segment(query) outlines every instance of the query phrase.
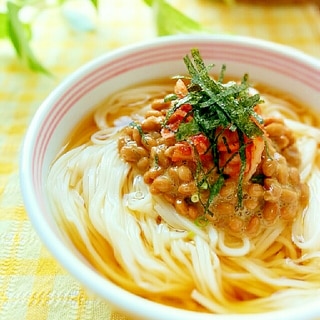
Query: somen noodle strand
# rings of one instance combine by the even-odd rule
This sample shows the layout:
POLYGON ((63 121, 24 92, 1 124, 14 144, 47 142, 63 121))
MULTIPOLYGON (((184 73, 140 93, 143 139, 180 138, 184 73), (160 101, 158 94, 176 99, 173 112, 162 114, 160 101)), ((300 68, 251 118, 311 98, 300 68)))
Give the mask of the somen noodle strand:
MULTIPOLYGON (((124 90, 110 97, 100 104, 93 117, 97 123, 84 122, 74 134, 50 169, 47 186, 51 209, 64 234, 87 260, 104 276, 128 290, 149 299, 181 308, 219 313, 252 313, 290 308, 293 303, 303 303, 320 293, 320 231, 319 216, 320 172, 317 162, 319 147, 319 121, 310 113, 311 124, 302 124, 301 110, 309 111, 300 106, 296 107, 268 88, 265 103, 261 106, 263 114, 282 117, 296 136, 300 151, 303 156, 301 167, 303 179, 310 186, 310 203, 304 211, 292 224, 277 220, 262 227, 262 232, 256 236, 237 239, 211 224, 196 224, 190 219, 177 213, 174 207, 161 196, 153 196, 142 176, 135 173, 131 166, 119 157, 118 146, 119 131, 131 120, 141 119, 155 98, 163 97, 171 91, 172 85, 159 80, 160 84, 140 85, 133 89, 124 90), (83 131, 93 137, 83 144, 77 142, 83 131)), ((260 85, 259 91, 263 100, 264 87, 260 85)))

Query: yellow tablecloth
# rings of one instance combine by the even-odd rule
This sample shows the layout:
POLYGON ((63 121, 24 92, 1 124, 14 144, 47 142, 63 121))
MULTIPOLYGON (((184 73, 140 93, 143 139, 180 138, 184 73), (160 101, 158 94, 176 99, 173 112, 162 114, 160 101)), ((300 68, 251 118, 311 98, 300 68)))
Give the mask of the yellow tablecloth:
MULTIPOLYGON (((42 12, 33 23, 34 31, 32 46, 37 56, 55 76, 49 77, 31 72, 18 61, 10 44, 4 40, 0 41, 0 319, 13 320, 30 319, 71 320, 82 319, 99 320, 103 319, 122 320, 126 318, 110 309, 107 303, 91 295, 58 264, 42 244, 33 229, 24 207, 19 186, 19 151, 25 131, 40 103, 62 79, 80 66, 91 59, 120 46, 156 37, 151 10, 140 0, 101 0, 98 16, 92 16, 97 30, 90 32, 77 31, 67 25, 60 9, 55 8, 42 12)), ((314 5, 294 5, 290 6, 238 4, 230 8, 221 2, 209 0, 182 0, 170 2, 215 33, 223 33, 248 35, 290 45, 312 55, 320 58, 320 10, 314 5)), ((76 0, 78 10, 84 1, 76 0)))

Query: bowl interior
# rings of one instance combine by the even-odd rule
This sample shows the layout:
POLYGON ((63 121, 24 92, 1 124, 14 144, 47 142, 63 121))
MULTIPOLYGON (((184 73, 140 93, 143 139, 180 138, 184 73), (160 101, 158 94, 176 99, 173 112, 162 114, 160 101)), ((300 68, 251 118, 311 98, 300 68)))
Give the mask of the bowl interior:
MULTIPOLYGON (((254 39, 229 36, 174 36, 160 39, 116 50, 89 63, 67 78, 43 103, 34 117, 26 135, 21 155, 21 184, 24 199, 28 213, 37 232, 52 253, 63 266, 90 289, 107 300, 117 308, 139 318, 171 319, 174 314, 176 319, 213 319, 212 315, 201 315, 158 305, 134 296, 109 282, 96 273, 62 232, 53 219, 46 202, 45 185, 49 167, 63 145, 66 138, 83 117, 108 95, 139 82, 186 73, 186 68, 182 59, 193 48, 198 48, 206 64, 215 63, 214 72, 219 73, 222 63, 227 65, 227 76, 242 77, 244 73, 249 73, 251 80, 267 84, 296 96, 299 100, 320 111, 320 106, 318 102, 320 89, 320 62, 293 49, 254 39), (154 312, 158 308, 160 313, 154 312)), ((244 315, 245 319, 276 319, 274 315, 264 315, 259 318, 255 315, 244 315)), ((291 319, 301 319, 301 311, 294 310, 291 319)), ((214 316, 223 319, 232 319, 234 316, 214 316)), ((316 308, 310 307, 310 314, 314 313, 316 308)), ((282 314, 288 318, 288 313, 282 314)))

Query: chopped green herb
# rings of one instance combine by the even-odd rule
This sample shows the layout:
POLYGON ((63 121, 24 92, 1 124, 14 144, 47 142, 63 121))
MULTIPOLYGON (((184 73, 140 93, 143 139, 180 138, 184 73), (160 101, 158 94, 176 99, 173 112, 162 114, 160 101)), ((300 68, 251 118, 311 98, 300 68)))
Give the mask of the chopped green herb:
POLYGON ((214 164, 213 168, 209 170, 204 168, 197 153, 196 147, 194 147, 194 152, 197 157, 197 167, 195 177, 198 189, 199 200, 203 206, 206 214, 213 214, 210 210, 210 206, 215 198, 219 193, 227 177, 225 173, 225 168, 236 156, 240 158, 240 169, 238 175, 238 184, 237 188, 238 206, 242 207, 243 193, 242 187, 247 163, 246 148, 248 145, 247 139, 251 139, 264 135, 261 126, 263 122, 261 117, 255 112, 254 107, 261 102, 259 94, 249 95, 249 81, 247 73, 244 75, 240 82, 229 82, 225 85, 223 82, 226 70, 226 65, 222 66, 217 81, 209 73, 214 66, 213 64, 206 67, 198 49, 191 49, 191 58, 188 54, 184 57, 184 61, 189 73, 190 77, 185 77, 188 81, 188 93, 185 97, 175 100, 172 107, 167 114, 167 121, 179 107, 189 103, 192 107, 192 109, 181 123, 175 132, 176 141, 186 141, 195 135, 202 134, 209 139, 210 146, 206 152, 211 152, 214 164), (229 130, 237 135, 239 145, 236 151, 230 146, 228 140, 223 134, 224 130, 229 130), (220 164, 219 155, 218 143, 222 143, 229 157, 224 164, 220 164), (202 198, 202 192, 209 192, 209 196, 202 198), (188 118, 189 114, 193 119, 188 118))
POLYGON ((242 207, 243 197, 242 185, 245 171, 246 167, 246 154, 245 149, 246 145, 244 141, 244 138, 243 133, 239 133, 239 139, 241 147, 239 148, 239 152, 241 163, 240 171, 238 181, 237 195, 238 197, 238 206, 241 207, 242 207))
POLYGON ((205 215, 202 215, 197 218, 196 219, 194 222, 196 226, 200 227, 204 227, 208 225, 209 221, 206 217, 205 215))
POLYGON ((194 119, 189 122, 185 123, 186 122, 182 122, 179 127, 177 132, 176 133, 176 139, 179 141, 186 140, 186 138, 197 134, 200 132, 200 129, 197 122, 194 119))
POLYGON ((263 184, 264 178, 265 180, 265 175, 263 174, 258 174, 256 175, 255 175, 250 179, 252 183, 263 184))
POLYGON ((155 154, 154 159, 154 165, 155 163, 154 167, 157 169, 159 169, 159 155, 157 154, 155 154))
POLYGON ((193 231, 189 231, 187 235, 187 239, 188 238, 191 240, 193 240, 195 236, 195 233, 193 231))
POLYGON ((208 184, 206 181, 204 182, 200 185, 200 189, 205 190, 209 189, 208 188, 208 184))
MULTIPOLYGON (((191 76, 191 87, 194 83, 201 88, 201 92, 190 93, 194 99, 197 94, 197 105, 193 105, 199 112, 200 117, 208 114, 214 116, 215 126, 221 126, 224 128, 237 128, 250 138, 257 136, 261 136, 263 133, 259 125, 254 121, 248 121, 252 116, 256 119, 258 123, 261 123, 261 117, 255 112, 253 107, 260 102, 260 96, 257 94, 250 96, 247 89, 249 88, 248 75, 245 74, 240 84, 234 83, 226 86, 210 77, 207 67, 205 66, 198 49, 192 49, 191 52, 194 62, 192 62, 188 54, 184 59, 186 65, 191 76)), ((219 79, 223 79, 226 67, 223 66, 220 73, 219 79)), ((204 129, 212 129, 204 126, 204 129)))
POLYGON ((210 205, 214 199, 219 193, 223 185, 225 180, 223 175, 221 174, 218 178, 213 184, 209 186, 210 194, 205 208, 207 213, 211 213, 212 212, 208 211, 210 205))
POLYGON ((177 99, 177 95, 175 94, 169 94, 164 98, 164 102, 168 102, 173 101, 177 99))
POLYGON ((137 129, 140 135, 142 140, 147 143, 146 138, 145 140, 145 135, 140 124, 139 124, 134 121, 132 121, 129 125, 130 127, 135 128, 137 129))

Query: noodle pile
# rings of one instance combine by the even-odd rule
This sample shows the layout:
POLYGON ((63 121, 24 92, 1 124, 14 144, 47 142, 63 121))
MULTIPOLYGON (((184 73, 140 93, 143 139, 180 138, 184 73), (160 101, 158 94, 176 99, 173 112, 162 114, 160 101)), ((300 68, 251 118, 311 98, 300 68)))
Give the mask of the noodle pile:
MULTIPOLYGON (((319 157, 320 131, 315 117, 288 98, 276 96, 262 87, 258 89, 264 101, 263 112, 269 116, 284 118, 286 124, 295 134, 299 150, 303 156, 300 169, 301 181, 309 183, 310 199, 308 207, 290 224, 280 221, 267 228, 256 237, 237 239, 210 224, 202 227, 196 226, 194 222, 178 214, 173 207, 160 197, 151 195, 141 176, 134 175, 130 166, 119 157, 117 143, 120 129, 133 120, 141 119, 153 99, 161 97, 172 90, 172 85, 158 84, 128 89, 110 97, 99 106, 94 115, 95 125, 86 130, 91 137, 87 142, 70 142, 67 151, 60 155, 50 169, 47 186, 51 209, 62 228, 78 249, 99 272, 127 290, 152 300, 186 309, 222 313, 253 313, 288 308, 296 303, 300 304, 316 295, 320 295, 320 228, 319 219, 320 197, 320 180, 319 157)), ((75 136, 82 134, 80 129, 75 136)))

